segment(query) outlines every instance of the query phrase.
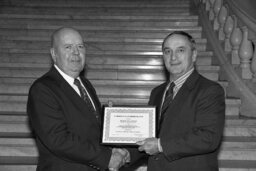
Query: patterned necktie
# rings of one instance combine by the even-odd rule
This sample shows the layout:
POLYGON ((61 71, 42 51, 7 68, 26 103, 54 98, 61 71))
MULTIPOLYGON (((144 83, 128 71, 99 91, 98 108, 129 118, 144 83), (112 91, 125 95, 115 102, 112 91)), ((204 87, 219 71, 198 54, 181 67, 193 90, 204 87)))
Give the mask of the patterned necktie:
POLYGON ((164 101, 161 109, 161 113, 160 118, 159 125, 161 125, 164 118, 165 113, 168 107, 173 99, 173 89, 175 86, 174 82, 172 82, 169 87, 167 91, 166 92, 164 101))
POLYGON ((95 112, 95 110, 91 101, 85 89, 81 84, 81 83, 77 78, 76 80, 75 78, 74 83, 78 88, 80 92, 81 97, 85 102, 89 108, 89 109, 91 112, 95 112))

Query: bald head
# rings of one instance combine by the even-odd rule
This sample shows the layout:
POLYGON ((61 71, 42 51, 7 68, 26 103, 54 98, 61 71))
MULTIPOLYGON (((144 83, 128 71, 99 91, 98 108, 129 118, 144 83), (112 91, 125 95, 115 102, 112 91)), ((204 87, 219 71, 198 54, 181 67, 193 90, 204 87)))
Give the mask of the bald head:
POLYGON ((53 32, 51 38, 51 47, 53 47, 57 45, 60 40, 61 37, 63 37, 63 35, 72 34, 76 34, 80 36, 82 40, 82 37, 80 33, 75 29, 70 27, 62 27, 58 29, 53 32))

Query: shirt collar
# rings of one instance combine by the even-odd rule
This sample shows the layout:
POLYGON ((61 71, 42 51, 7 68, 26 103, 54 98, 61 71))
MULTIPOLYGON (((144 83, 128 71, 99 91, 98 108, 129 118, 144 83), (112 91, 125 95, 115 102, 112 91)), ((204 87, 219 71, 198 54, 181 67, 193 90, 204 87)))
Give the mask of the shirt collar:
MULTIPOLYGON (((54 65, 54 66, 57 70, 68 83, 72 86, 74 83, 74 78, 70 76, 65 73, 55 64, 54 65)), ((79 77, 78 78, 80 81, 79 77)))
POLYGON ((179 88, 183 85, 187 78, 191 75, 194 70, 194 67, 192 68, 183 75, 174 81, 173 82, 175 83, 175 87, 179 88))

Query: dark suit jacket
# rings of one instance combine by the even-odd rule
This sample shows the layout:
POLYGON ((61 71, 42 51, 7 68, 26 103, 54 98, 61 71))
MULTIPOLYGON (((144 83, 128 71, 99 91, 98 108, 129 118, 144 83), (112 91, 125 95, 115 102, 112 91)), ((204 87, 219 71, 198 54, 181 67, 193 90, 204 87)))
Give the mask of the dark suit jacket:
MULTIPOLYGON (((58 72, 53 66, 50 71, 34 82, 30 89, 27 106, 27 112, 31 121, 31 125, 36 137, 36 141, 39 152, 39 158, 37 171, 90 171, 102 169, 107 169, 111 155, 111 149, 100 145, 100 125, 93 113, 89 112, 88 108, 80 97, 58 72)), ((88 80, 83 77, 80 77, 84 85, 87 89, 93 100, 99 113, 101 110, 100 103, 94 89, 88 80)))
MULTIPOLYGON (((178 92, 170 105, 166 111, 164 120, 160 128, 159 137, 164 151, 155 156, 150 156, 148 163, 148 171, 218 171, 218 162, 217 158, 218 152, 218 148, 220 144, 223 131, 225 116, 225 100, 223 88, 218 84, 203 77, 195 70, 188 78, 178 92)), ((152 90, 149 103, 151 105, 156 105, 159 109, 164 90, 167 83, 165 83, 152 90)))

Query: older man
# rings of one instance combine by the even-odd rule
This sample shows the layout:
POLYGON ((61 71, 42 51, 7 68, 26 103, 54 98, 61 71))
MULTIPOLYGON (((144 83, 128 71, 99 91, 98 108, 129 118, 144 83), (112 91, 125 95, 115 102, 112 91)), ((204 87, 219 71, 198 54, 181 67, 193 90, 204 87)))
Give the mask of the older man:
POLYGON ((127 150, 117 149, 113 149, 99 145, 100 136, 101 106, 95 90, 89 81, 80 74, 85 65, 85 55, 86 49, 84 45, 82 37, 78 31, 72 28, 60 28, 53 33, 52 40, 51 56, 54 63, 50 71, 34 82, 30 89, 27 106, 27 110, 31 123, 32 128, 35 134, 37 146, 39 151, 39 157, 37 171, 83 171, 104 170, 108 168, 112 170, 117 169, 125 163, 129 157, 127 150))

